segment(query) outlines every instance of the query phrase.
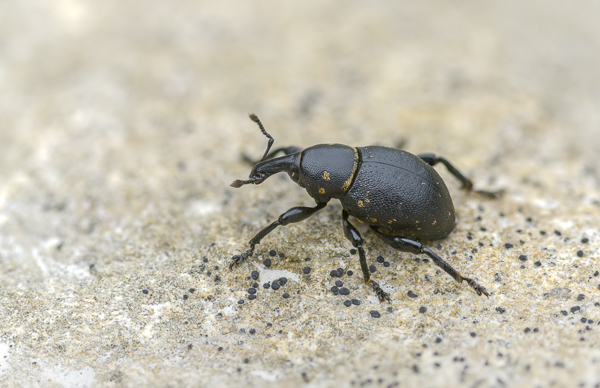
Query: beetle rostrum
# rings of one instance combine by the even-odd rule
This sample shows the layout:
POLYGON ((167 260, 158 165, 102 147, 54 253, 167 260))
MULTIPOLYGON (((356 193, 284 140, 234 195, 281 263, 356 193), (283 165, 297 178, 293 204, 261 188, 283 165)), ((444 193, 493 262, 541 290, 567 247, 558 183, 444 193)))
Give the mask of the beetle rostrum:
MULTIPOLYGON (((489 295, 485 288, 472 279, 464 277, 435 253, 420 243, 419 239, 438 239, 446 237, 455 228, 456 222, 454 206, 446 185, 432 166, 441 163, 462 183, 462 188, 470 192, 473 187, 472 182, 461 173, 446 159, 430 154, 415 155, 402 150, 379 146, 355 147, 339 144, 321 144, 302 149, 295 147, 282 147, 269 152, 274 141, 255 114, 249 114, 251 120, 257 123, 263 134, 270 139, 262 159, 254 165, 247 180, 235 180, 230 186, 237 188, 247 184, 259 184, 275 173, 286 172, 295 183, 304 188, 316 203, 315 207, 294 207, 281 214, 279 218, 261 230, 249 241, 250 249, 239 255, 233 256, 230 269, 252 256, 256 245, 276 228, 304 220, 324 208, 331 199, 338 199, 342 205, 342 223, 345 236, 358 251, 365 282, 371 284, 380 302, 390 300, 389 296, 371 276, 367 263, 362 238, 359 232, 349 221, 349 215, 369 226, 370 230, 387 244, 400 251, 427 255, 438 266, 460 283, 464 281, 472 287, 478 295, 489 295), (284 156, 276 157, 281 152, 284 156)), ((496 196, 498 192, 475 191, 488 196, 496 196)))

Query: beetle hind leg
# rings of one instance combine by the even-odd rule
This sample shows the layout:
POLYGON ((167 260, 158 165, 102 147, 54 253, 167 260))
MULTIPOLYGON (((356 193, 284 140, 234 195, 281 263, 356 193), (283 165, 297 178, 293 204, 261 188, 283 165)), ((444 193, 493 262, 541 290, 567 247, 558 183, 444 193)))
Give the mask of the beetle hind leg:
POLYGON ((433 154, 421 154, 417 156, 428 164, 434 166, 440 161, 454 177, 455 176, 462 184, 462 188, 468 191, 473 191, 480 194, 490 197, 497 197, 501 195, 503 191, 495 191, 473 190, 473 184, 471 180, 466 177, 455 167, 446 159, 442 157, 439 157, 433 154))
POLYGON ((424 253, 432 259, 434 263, 447 273, 459 283, 463 281, 467 282, 468 285, 472 287, 479 296, 484 295, 489 296, 487 290, 472 279, 464 277, 450 265, 428 248, 423 246, 420 242, 407 238, 387 235, 381 232, 375 227, 371 226, 371 230, 387 244, 400 251, 418 254, 424 253))
POLYGON ((342 221, 346 238, 351 241, 354 247, 358 250, 361 268, 364 278, 366 284, 371 284, 380 302, 386 301, 391 302, 390 298, 388 294, 380 288, 379 284, 371 278, 366 259, 366 256, 362 245, 363 241, 358 231, 348 220, 349 214, 344 210, 342 214, 342 221))

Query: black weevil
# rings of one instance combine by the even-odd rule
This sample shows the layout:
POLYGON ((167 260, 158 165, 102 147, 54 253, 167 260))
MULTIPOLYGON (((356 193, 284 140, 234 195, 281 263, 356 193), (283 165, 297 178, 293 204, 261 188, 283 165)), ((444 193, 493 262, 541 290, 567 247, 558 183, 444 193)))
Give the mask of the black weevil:
MULTIPOLYGON (((405 151, 381 146, 353 147, 340 144, 319 144, 303 150, 297 147, 282 147, 269 152, 274 140, 267 132, 257 116, 250 113, 249 118, 256 123, 269 141, 262 159, 253 166, 248 180, 235 180, 230 186, 237 188, 247 184, 260 184, 274 173, 285 172, 317 202, 315 207, 294 207, 281 214, 278 219, 263 229, 249 241, 250 249, 240 255, 233 256, 229 269, 253 255, 255 246, 275 228, 304 220, 323 208, 332 199, 339 199, 342 205, 342 222, 345 235, 358 251, 365 282, 372 285, 380 301, 391 299, 370 276, 360 232, 348 221, 350 215, 366 225, 387 244, 400 251, 427 255, 441 268, 458 282, 466 281, 479 294, 489 295, 485 288, 469 278, 464 277, 436 254, 420 243, 418 239, 438 239, 446 237, 455 227, 456 222, 453 202, 444 182, 432 166, 440 162, 462 183, 464 189, 472 191, 473 183, 445 159, 431 154, 414 155, 405 151), (274 157, 281 152, 286 155, 279 157, 274 157)), ((476 191, 493 197, 499 193, 476 191)))

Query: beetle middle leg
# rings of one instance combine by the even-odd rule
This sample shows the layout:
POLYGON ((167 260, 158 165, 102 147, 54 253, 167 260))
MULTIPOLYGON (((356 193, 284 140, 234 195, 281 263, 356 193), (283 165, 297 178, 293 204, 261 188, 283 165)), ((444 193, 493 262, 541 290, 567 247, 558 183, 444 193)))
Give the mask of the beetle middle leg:
POLYGON ((417 254, 423 253, 429 256, 433 261, 433 262, 447 273, 459 283, 466 281, 475 291, 479 295, 483 294, 489 297, 487 290, 472 279, 464 277, 451 266, 428 248, 423 246, 420 242, 407 238, 387 235, 379 231, 376 227, 370 226, 371 230, 386 243, 396 249, 405 252, 417 254))
POLYGON ((473 182, 466 177, 455 167, 446 159, 442 157, 439 157, 433 154, 421 154, 417 156, 428 164, 434 166, 440 161, 454 177, 455 176, 462 184, 462 188, 468 191, 471 191, 491 197, 496 197, 502 193, 498 191, 493 192, 480 190, 473 190, 473 182))
POLYGON ((345 237, 352 242, 353 246, 358 250, 361 268, 364 277, 365 283, 372 285, 380 302, 385 300, 390 301, 389 295, 380 288, 378 283, 371 279, 364 250, 362 245, 363 241, 358 230, 348 221, 349 214, 343 209, 342 216, 342 222, 343 224, 345 237))
POLYGON ((253 255, 255 246, 259 244, 261 240, 274 230, 277 226, 284 226, 293 223, 299 222, 308 218, 318 211, 325 207, 328 203, 324 202, 320 202, 314 207, 294 207, 281 214, 278 219, 263 229, 258 233, 249 241, 250 249, 243 253, 242 254, 233 256, 229 268, 232 269, 234 265, 238 265, 253 255))

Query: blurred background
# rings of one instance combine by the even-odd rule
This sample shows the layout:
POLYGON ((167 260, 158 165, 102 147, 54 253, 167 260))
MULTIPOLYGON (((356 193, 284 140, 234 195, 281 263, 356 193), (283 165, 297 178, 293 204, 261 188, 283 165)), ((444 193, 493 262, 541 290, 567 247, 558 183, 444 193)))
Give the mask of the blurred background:
MULTIPOLYGON (((576 370, 591 385, 598 367, 587 364, 593 350, 580 346, 580 335, 556 324, 574 303, 591 306, 598 257, 600 190, 600 3, 590 0, 374 2, 349 1, 166 1, 0 0, 0 353, 0 382, 62 381, 68 373, 80 385, 177 381, 183 385, 199 381, 232 384, 232 372, 245 384, 256 375, 241 360, 250 358, 265 381, 306 382, 305 372, 327 386, 334 375, 346 383, 379 361, 397 361, 389 370, 401 370, 403 381, 503 384, 561 381, 567 386, 576 370), (439 169, 454 196, 460 221, 457 231, 446 240, 440 254, 461 253, 454 262, 466 267, 465 253, 481 250, 469 267, 493 293, 492 301, 473 300, 468 290, 452 283, 449 291, 438 295, 436 286, 451 282, 438 276, 433 283, 418 281, 431 266, 418 266, 409 281, 381 274, 384 283, 398 292, 397 312, 373 324, 367 299, 356 316, 326 293, 331 254, 346 258, 350 246, 341 233, 339 205, 328 206, 315 220, 275 232, 261 249, 287 249, 288 257, 314 257, 313 278, 296 285, 316 302, 305 305, 291 297, 281 316, 272 316, 280 298, 254 310, 236 306, 244 294, 247 266, 237 272, 218 272, 219 282, 184 274, 206 254, 212 266, 224 268, 252 234, 290 206, 311 203, 306 194, 284 178, 272 178, 259 187, 229 188, 230 181, 247 176, 249 169, 239 155, 261 156, 267 141, 246 114, 256 112, 279 146, 336 142, 359 146, 374 144, 444 155, 483 188, 507 190, 507 194, 495 203, 464 195, 446 171, 439 169), (285 349, 264 341, 231 353, 242 329, 285 319, 288 325, 312 322, 302 338, 285 349), (451 358, 466 357, 469 365, 512 352, 515 362, 490 362, 492 373, 475 366, 466 374, 451 358), (541 328, 547 341, 520 341, 524 326, 541 328), (421 345, 447 333, 437 359, 421 345), (433 302, 407 300, 405 286, 422 295, 436 295, 433 302), (196 288, 194 307, 181 307, 183 293, 196 288), (491 325, 466 330, 460 317, 491 325), (581 263, 575 254, 583 236, 589 241, 581 263), (357 355, 352 373, 345 370, 347 354, 357 355), (182 325, 198 318, 201 335, 182 325), (516 256, 509 258, 503 244, 514 243, 516 256), (142 299, 141 289, 150 290, 155 300, 142 299), (572 296, 548 301, 541 295, 568 295, 572 296), (524 358, 536 360, 530 376, 524 358), (588 296, 584 303, 571 300, 580 293, 588 296), (527 264, 515 259, 519 254, 530 255, 527 264), (569 292, 550 292, 555 286, 568 287, 569 292), (429 306, 428 316, 417 312, 421 305, 429 306), (550 280, 542 270, 557 268, 550 280), (195 372, 182 376, 180 364, 195 372), (561 361, 568 368, 549 368, 561 361), (501 318, 495 306, 508 310, 501 318), (202 335, 211 336, 205 349, 202 335)), ((289 260, 277 265, 295 272, 299 264, 289 260)), ((587 317, 598 322, 600 312, 589 309, 587 317)), ((395 273, 405 275, 400 259, 395 273)), ((380 243, 372 246, 391 256, 380 243)), ((358 285, 357 294, 369 291, 358 285)))

